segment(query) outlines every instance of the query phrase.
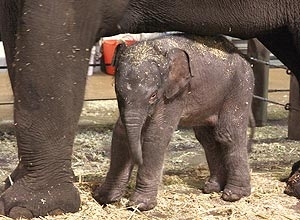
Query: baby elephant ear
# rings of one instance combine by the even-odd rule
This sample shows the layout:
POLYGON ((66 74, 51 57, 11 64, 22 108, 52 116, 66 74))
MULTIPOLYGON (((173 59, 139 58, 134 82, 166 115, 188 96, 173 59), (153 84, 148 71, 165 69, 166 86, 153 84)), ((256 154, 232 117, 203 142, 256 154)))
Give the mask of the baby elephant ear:
POLYGON ((165 92, 165 96, 168 100, 174 97, 180 92, 184 90, 187 86, 192 76, 190 68, 189 57, 187 53, 183 50, 176 48, 174 49, 173 49, 167 53, 167 57, 169 58, 169 71, 168 76, 166 82, 165 92))
POLYGON ((114 54, 112 58, 112 66, 116 66, 119 60, 120 55, 124 52, 127 47, 125 43, 126 42, 122 42, 118 44, 115 49, 114 54))

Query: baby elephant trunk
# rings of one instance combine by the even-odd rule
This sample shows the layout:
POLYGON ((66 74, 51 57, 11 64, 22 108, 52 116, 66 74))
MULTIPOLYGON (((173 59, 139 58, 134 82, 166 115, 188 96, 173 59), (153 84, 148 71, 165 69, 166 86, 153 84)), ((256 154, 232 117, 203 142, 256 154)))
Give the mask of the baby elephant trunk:
POLYGON ((141 136, 143 126, 146 118, 141 116, 140 114, 132 113, 128 112, 130 113, 125 113, 124 116, 123 120, 126 130, 129 142, 129 148, 133 162, 139 165, 142 165, 143 163, 141 136))

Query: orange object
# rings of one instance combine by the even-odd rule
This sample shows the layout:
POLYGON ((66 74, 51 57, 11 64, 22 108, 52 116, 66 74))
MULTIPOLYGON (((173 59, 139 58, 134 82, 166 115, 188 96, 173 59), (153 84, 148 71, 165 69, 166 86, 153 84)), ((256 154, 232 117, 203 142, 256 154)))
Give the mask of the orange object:
POLYGON ((112 63, 113 61, 114 56, 116 47, 123 42, 128 46, 134 43, 136 41, 134 40, 123 40, 125 41, 119 40, 104 40, 102 43, 102 53, 105 66, 106 73, 112 75, 116 74, 115 73, 115 68, 112 63))

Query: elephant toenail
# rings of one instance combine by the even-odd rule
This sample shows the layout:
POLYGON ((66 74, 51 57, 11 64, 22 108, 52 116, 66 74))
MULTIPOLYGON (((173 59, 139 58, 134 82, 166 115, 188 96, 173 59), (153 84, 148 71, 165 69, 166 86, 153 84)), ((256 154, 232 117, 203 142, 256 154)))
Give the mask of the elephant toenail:
POLYGON ((59 209, 56 209, 51 211, 50 210, 49 215, 53 216, 60 215, 61 215, 65 213, 63 210, 59 209))
POLYGON ((31 211, 23 207, 14 207, 10 210, 9 214, 9 218, 10 217, 14 219, 21 218, 25 218, 29 219, 34 217, 31 211))
POLYGON ((228 196, 232 194, 232 191, 231 190, 227 190, 223 192, 225 193, 224 194, 228 196))

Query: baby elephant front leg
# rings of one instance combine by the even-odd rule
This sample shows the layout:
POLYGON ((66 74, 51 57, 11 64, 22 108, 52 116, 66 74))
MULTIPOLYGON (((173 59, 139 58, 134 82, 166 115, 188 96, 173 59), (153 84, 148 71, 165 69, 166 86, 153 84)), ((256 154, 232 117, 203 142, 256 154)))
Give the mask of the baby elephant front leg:
POLYGON ((157 205, 157 198, 158 188, 161 181, 165 151, 171 138, 175 126, 160 125, 157 123, 151 123, 147 128, 144 133, 143 138, 143 164, 139 166, 137 176, 136 187, 134 192, 130 199, 130 206, 138 206, 138 210, 144 211, 152 209, 157 205))
POLYGON ((152 143, 144 143, 143 156, 143 165, 139 166, 138 171, 135 191, 131 197, 129 205, 132 206, 137 206, 140 211, 146 211, 154 208, 157 204, 157 199, 158 187, 161 181, 162 172, 164 156, 165 147, 158 145, 152 141, 152 143))
POLYGON ((111 148, 111 161, 109 171, 106 176, 104 183, 100 187, 96 188, 93 194, 94 198, 101 204, 107 204, 115 202, 119 200, 125 193, 126 187, 128 182, 131 175, 131 172, 133 168, 133 163, 130 157, 129 151, 128 142, 125 129, 120 119, 118 119, 113 131, 112 143, 111 148))

